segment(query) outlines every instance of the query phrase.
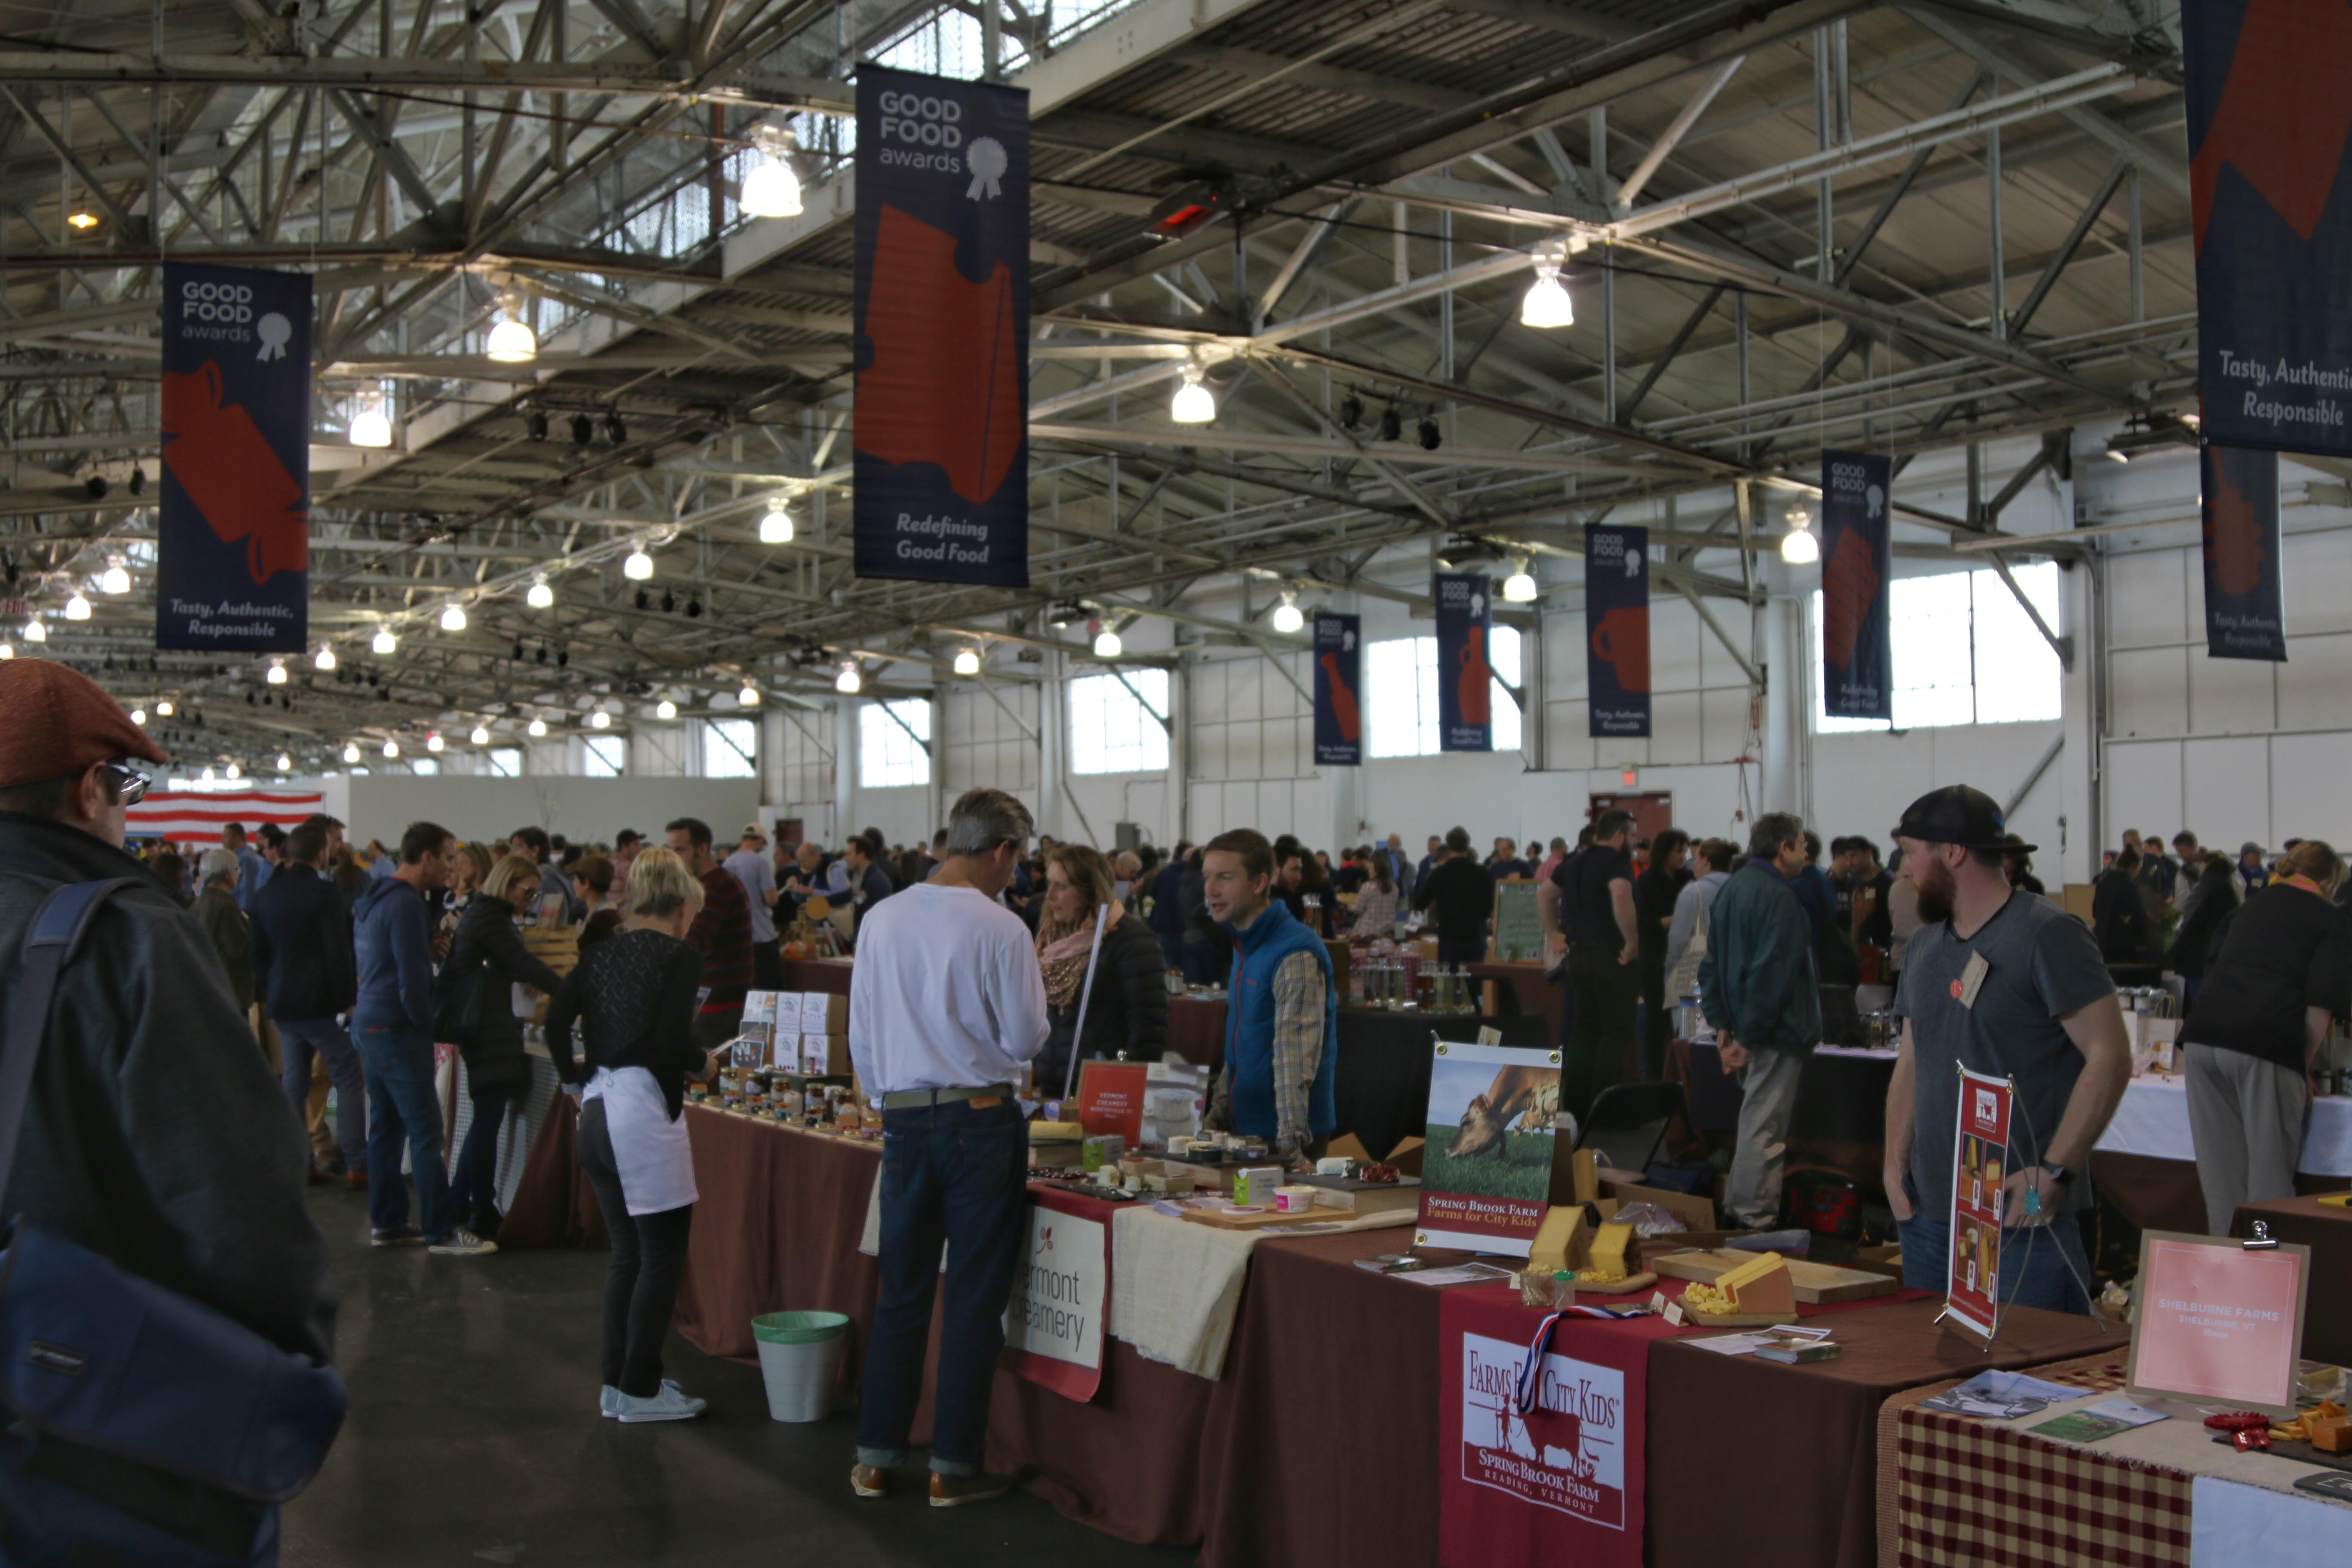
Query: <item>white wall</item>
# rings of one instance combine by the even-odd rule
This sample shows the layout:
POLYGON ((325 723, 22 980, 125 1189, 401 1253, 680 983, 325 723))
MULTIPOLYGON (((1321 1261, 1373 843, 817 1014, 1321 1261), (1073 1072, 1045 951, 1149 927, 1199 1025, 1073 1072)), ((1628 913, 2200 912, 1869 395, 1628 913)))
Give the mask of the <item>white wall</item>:
POLYGON ((743 826, 761 816, 758 780, 633 777, 601 779, 551 775, 508 779, 374 773, 348 779, 347 838, 394 845, 410 822, 435 820, 465 840, 502 840, 518 827, 532 824, 578 841, 610 843, 620 829, 633 828, 659 842, 664 824, 680 816, 698 816, 710 826, 718 842, 730 842, 743 826))

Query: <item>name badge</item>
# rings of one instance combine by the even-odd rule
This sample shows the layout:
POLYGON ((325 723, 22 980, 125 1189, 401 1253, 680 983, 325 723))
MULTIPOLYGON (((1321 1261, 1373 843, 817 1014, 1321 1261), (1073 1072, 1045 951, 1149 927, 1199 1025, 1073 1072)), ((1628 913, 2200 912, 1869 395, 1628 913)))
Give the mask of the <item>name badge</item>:
POLYGON ((1972 1010, 1974 1003, 1990 969, 1990 965, 1980 952, 1972 952, 1958 984, 1955 994, 1963 1007, 1972 1010))

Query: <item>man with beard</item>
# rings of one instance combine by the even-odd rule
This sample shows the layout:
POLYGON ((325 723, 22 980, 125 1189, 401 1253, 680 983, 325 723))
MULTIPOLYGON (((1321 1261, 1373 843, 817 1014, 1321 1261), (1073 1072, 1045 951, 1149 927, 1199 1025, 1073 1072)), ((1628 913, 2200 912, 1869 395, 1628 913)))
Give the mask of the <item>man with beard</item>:
POLYGON ((1997 1277, 2003 1302, 2086 1313, 2089 1273, 2077 1217, 2093 1204, 2084 1165, 2122 1097, 2130 1075, 2130 1053, 2112 982, 2091 931, 2051 900, 2014 892, 2004 875, 2002 854, 2036 847, 2005 842, 2003 815, 1990 795, 1958 784, 1929 793, 1907 808, 1895 832, 1904 852, 1903 874, 1916 888, 1921 925, 1909 942, 1896 1001, 1903 1033, 1887 1102, 1885 1179, 1889 1203, 1900 1225, 1906 1285, 1940 1291, 1948 1286, 1960 1068, 2013 1081, 2011 1152, 2000 1212, 2008 1235, 1997 1277))

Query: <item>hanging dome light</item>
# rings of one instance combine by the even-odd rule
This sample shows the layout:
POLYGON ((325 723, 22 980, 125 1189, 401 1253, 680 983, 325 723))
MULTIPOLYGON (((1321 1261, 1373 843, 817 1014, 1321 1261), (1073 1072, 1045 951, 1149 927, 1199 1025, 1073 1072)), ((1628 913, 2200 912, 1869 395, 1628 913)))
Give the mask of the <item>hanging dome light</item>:
POLYGON ((397 647, 397 637, 389 627, 378 629, 372 640, 372 651, 380 658, 394 655, 397 647))
POLYGON ((772 500, 760 524, 759 538, 762 543, 773 545, 791 542, 794 536, 794 524, 783 500, 780 498, 772 500))
POLYGON ((1801 502, 1790 506, 1783 515, 1790 530, 1780 541, 1780 552, 1783 561, 1790 564, 1808 564, 1819 560, 1819 542, 1810 531, 1811 510, 1801 502))
POLYGON ((1538 597, 1538 586, 1531 570, 1531 562, 1523 559, 1515 572, 1506 579, 1501 591, 1503 598, 1508 603, 1531 603, 1538 597))
POLYGON ((610 713, 600 708, 591 711, 588 717, 588 721, 591 727, 599 730, 609 729, 612 723, 610 713))
POLYGON ((5 642, 0 642, 0 661, 5 661, 12 659, 16 656, 13 646, 5 642))
POLYGON ((803 211, 802 184, 787 160, 793 144, 789 132, 763 125, 753 135, 758 148, 755 162, 746 174, 740 196, 740 205, 748 216, 761 218, 779 218, 799 216, 803 211))
POLYGON ((428 752, 437 754, 443 751, 446 743, 442 736, 436 731, 428 734, 425 744, 428 752))
POLYGON ((272 661, 267 668, 265 679, 268 684, 274 686, 280 686, 286 684, 289 678, 288 673, 282 661, 272 661))
POLYGON ((534 360, 539 351, 535 333, 522 318, 519 302, 513 294, 508 293, 499 297, 503 319, 492 328, 486 344, 487 356, 499 363, 518 363, 534 360))
POLYGON ((1204 384, 1204 368, 1196 362, 1184 366, 1182 382, 1171 399, 1170 416, 1174 422, 1185 424, 1202 424, 1213 420, 1216 415, 1215 399, 1204 384))
POLYGON ((742 687, 737 695, 739 705, 747 708, 755 708, 761 703, 761 693, 750 679, 746 679, 742 687))
POLYGON ((130 714, 132 722, 136 725, 144 726, 147 721, 147 713, 143 708, 134 708, 130 714))
POLYGON ((203 771, 201 776, 201 782, 207 784, 215 783, 216 777, 215 769, 207 765, 203 771))
POLYGON ((127 595, 131 589, 132 584, 129 571, 119 559, 110 563, 100 579, 100 591, 110 595, 127 595))
POLYGON ((466 612, 462 605, 453 602, 445 608, 439 618, 440 628, 447 632, 463 632, 467 627, 468 623, 466 612))
POLYGON ((232 782, 239 780, 242 775, 241 766, 235 763, 230 763, 226 769, 226 777, 232 782))
POLYGON ((478 723, 471 731, 468 737, 470 742, 478 746, 486 745, 489 742, 490 735, 486 727, 478 723))
POLYGON ((960 676, 977 676, 982 669, 982 655, 976 647, 967 646, 959 649, 954 658, 952 668, 954 673, 960 676))
POLYGON ((544 609, 551 607, 554 602, 554 595, 551 584, 542 577, 534 581, 526 595, 527 605, 532 609, 544 609))
POLYGON ((289 754, 280 752, 277 759, 276 764, 278 771, 282 773, 290 771, 292 764, 289 754))
POLYGON ((1269 623, 1275 631, 1286 635, 1296 634, 1303 628, 1305 618, 1296 603, 1296 595, 1286 591, 1270 615, 1269 623))
POLYGON ((351 420, 348 432, 350 443, 354 447, 369 448, 387 448, 393 444, 393 431, 391 422, 383 408, 383 396, 380 392, 372 392, 363 395, 359 407, 351 420))
POLYGON ((1104 626, 1093 640, 1093 652, 1097 658, 1117 659, 1123 655, 1123 641, 1118 633, 1108 626, 1104 626))
POLYGON ((347 763, 356 763, 361 760, 362 754, 361 750, 354 742, 346 744, 341 752, 342 761, 347 763))
POLYGON ((655 574, 655 563, 642 543, 633 549, 623 563, 624 576, 634 581, 646 581, 655 574))
POLYGON ((396 739, 387 738, 382 746, 382 755, 388 760, 397 759, 400 755, 400 749, 396 739))
POLYGON ((91 617, 91 607, 88 599, 78 591, 67 600, 64 611, 65 618, 70 621, 84 621, 91 617))
POLYGON ((331 672, 337 668, 338 658, 331 646, 322 644, 314 658, 314 668, 323 672, 331 672))
POLYGON ((36 643, 45 643, 48 636, 45 625, 37 617, 29 618, 23 633, 26 641, 36 643))
POLYGON ((1543 261, 1537 264, 1538 277, 1523 299, 1520 320, 1522 324, 1531 328, 1549 330, 1571 326, 1574 321, 1572 300, 1567 289, 1559 279, 1560 267, 1557 261, 1543 261))
POLYGON ((677 714, 677 706, 673 700, 666 697, 656 706, 656 717, 664 720, 674 720, 677 714))
POLYGON ((862 676, 857 661, 853 658, 843 659, 835 684, 836 691, 845 695, 856 695, 862 689, 862 676))
POLYGON ((533 738, 541 738, 547 734, 547 726, 543 719, 533 717, 527 728, 528 734, 533 738))
POLYGON ((171 700, 167 699, 157 701, 155 711, 159 716, 166 718, 173 717, 175 710, 174 704, 171 700))

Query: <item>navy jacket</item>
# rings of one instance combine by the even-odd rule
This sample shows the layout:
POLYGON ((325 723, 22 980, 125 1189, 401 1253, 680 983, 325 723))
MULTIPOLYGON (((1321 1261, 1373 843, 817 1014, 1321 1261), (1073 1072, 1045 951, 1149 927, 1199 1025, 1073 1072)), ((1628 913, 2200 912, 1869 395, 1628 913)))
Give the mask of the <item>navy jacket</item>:
POLYGON ((252 962, 257 994, 271 1020, 299 1023, 327 1019, 352 1010, 357 997, 357 977, 350 914, 333 884, 309 865, 289 860, 281 865, 252 903, 252 962))
POLYGON ((393 1029, 430 1035, 435 1017, 432 957, 432 920, 424 898, 404 881, 392 876, 371 880, 360 894, 352 913, 357 966, 357 994, 352 1021, 358 1028, 393 1029))

